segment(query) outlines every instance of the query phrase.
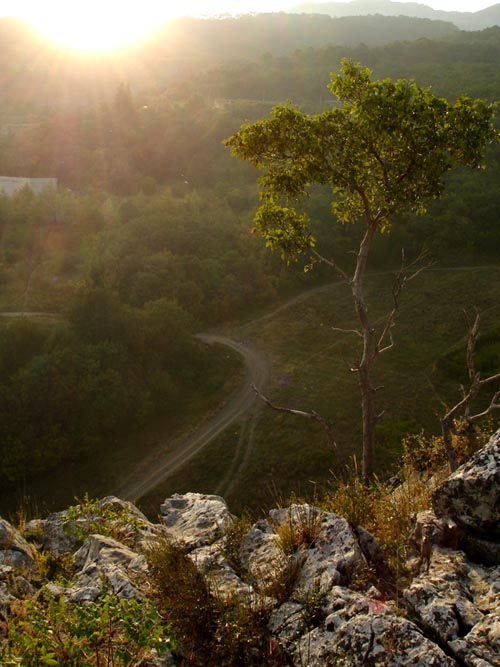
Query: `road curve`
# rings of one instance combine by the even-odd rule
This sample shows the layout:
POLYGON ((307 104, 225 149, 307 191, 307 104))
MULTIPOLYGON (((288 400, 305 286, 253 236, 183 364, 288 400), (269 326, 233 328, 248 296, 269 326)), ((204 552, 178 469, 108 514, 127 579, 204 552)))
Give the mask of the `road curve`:
POLYGON ((135 502, 152 490, 195 456, 234 421, 250 412, 256 400, 252 384, 264 391, 269 381, 270 371, 266 357, 260 352, 244 343, 235 341, 220 335, 199 334, 198 338, 209 345, 216 344, 225 345, 241 355, 245 363, 246 371, 244 380, 240 388, 236 390, 221 410, 194 432, 176 444, 172 451, 165 452, 165 442, 136 469, 115 493, 118 497, 135 502))

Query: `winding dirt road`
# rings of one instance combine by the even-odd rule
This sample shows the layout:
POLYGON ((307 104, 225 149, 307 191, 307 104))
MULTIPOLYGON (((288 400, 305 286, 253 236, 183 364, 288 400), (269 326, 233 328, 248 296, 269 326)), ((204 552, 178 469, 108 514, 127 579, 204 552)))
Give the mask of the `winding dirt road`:
POLYGON ((253 433, 260 408, 252 387, 254 383, 261 391, 265 391, 270 375, 269 363, 261 352, 243 343, 232 340, 220 335, 200 334, 199 338, 208 345, 217 344, 224 345, 234 350, 242 356, 246 367, 246 374, 242 385, 229 399, 222 409, 192 434, 175 444, 171 451, 165 452, 165 442, 155 449, 114 493, 121 498, 135 502, 155 488, 195 456, 232 423, 244 416, 248 416, 241 426, 238 444, 234 451, 232 464, 229 471, 217 489, 217 493, 228 494, 250 455, 253 443, 253 433))

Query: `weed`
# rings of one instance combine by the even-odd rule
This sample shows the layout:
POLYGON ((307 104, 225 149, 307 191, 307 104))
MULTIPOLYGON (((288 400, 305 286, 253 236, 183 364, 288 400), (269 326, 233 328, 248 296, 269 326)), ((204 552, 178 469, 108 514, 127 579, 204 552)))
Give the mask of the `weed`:
POLYGON ((256 587, 262 594, 270 597, 276 599, 278 604, 285 602, 290 598, 294 589, 303 564, 303 559, 302 554, 287 554, 283 553, 281 559, 276 564, 273 576, 268 578, 265 585, 260 586, 258 581, 256 587))
MULTIPOLYGON (((448 465, 447 459, 442 437, 420 433, 406 436, 403 440, 403 465, 419 473, 434 472, 439 471, 448 465)), ((491 420, 482 428, 476 425, 476 432, 473 438, 466 434, 460 435, 460 432, 466 432, 466 423, 457 423, 457 433, 452 433, 452 446, 459 465, 467 461, 474 452, 486 444, 491 433, 495 428, 491 420)))
POLYGON ((306 504, 292 504, 287 508, 271 515, 277 518, 282 512, 286 513, 284 521, 277 521, 275 528, 278 535, 281 548, 285 554, 292 554, 301 549, 307 548, 313 545, 319 533, 321 526, 322 513, 320 509, 312 505, 306 504))
POLYGON ((36 569, 40 576, 45 579, 66 585, 70 580, 74 572, 74 560, 72 554, 56 554, 49 551, 43 552, 35 549, 34 556, 36 565, 36 569))
POLYGON ((243 540, 251 528, 251 521, 247 516, 243 515, 232 523, 226 530, 221 550, 222 554, 227 562, 240 577, 245 574, 245 569, 241 561, 240 551, 243 540))
POLYGON ((236 596, 224 600, 212 590, 206 577, 198 571, 195 564, 180 547, 163 539, 150 548, 147 554, 159 609, 168 620, 179 643, 181 653, 190 667, 279 667, 285 664, 283 655, 273 643, 267 626, 268 610, 236 596))
POLYGON ((162 620, 148 601, 122 600, 111 594, 107 594, 91 605, 74 605, 46 594, 35 601, 19 602, 12 606, 11 613, 6 625, 6 637, 0 650, 1 664, 6 666, 37 667, 57 665, 99 667, 126 667, 145 657, 149 651, 155 649, 163 652, 172 646, 162 620))
POLYGON ((80 541, 84 541, 88 535, 96 533, 118 539, 125 543, 130 542, 137 531, 144 526, 144 522, 126 505, 122 507, 117 507, 111 503, 103 503, 97 499, 90 499, 86 493, 84 498, 75 505, 68 508, 66 516, 63 521, 63 528, 80 541))
POLYGON ((209 664, 211 646, 215 632, 216 607, 214 598, 210 593, 206 578, 198 571, 195 564, 181 548, 168 540, 160 540, 146 552, 160 613, 168 619, 181 648, 189 663, 195 667, 209 664))
POLYGON ((312 587, 299 592, 295 597, 296 601, 302 605, 302 617, 308 630, 318 626, 324 618, 324 605, 328 595, 328 591, 321 587, 320 582, 315 582, 312 587))
POLYGON ((354 470, 348 482, 336 481, 333 491, 326 495, 325 502, 328 509, 344 517, 353 525, 362 525, 376 538, 387 561, 396 579, 406 574, 405 565, 409 549, 408 537, 412 515, 416 512, 426 509, 430 506, 432 491, 446 473, 436 474, 431 479, 429 475, 418 474, 410 465, 404 465, 400 472, 400 484, 395 488, 376 479, 371 485, 367 486, 354 470))

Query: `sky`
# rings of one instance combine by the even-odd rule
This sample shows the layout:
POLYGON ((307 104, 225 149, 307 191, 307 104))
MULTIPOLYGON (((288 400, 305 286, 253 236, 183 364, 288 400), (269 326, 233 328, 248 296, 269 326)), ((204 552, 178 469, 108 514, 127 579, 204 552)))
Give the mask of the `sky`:
MULTIPOLYGON (((289 9, 302 0, 184 0, 178 3, 171 0, 0 0, 0 16, 19 16, 30 21, 43 35, 58 42, 77 48, 90 49, 112 49, 128 44, 150 33, 167 19, 179 15, 214 15, 227 13, 236 14, 277 11, 289 9)), ((496 0, 427 0, 422 3, 437 9, 474 12, 494 4, 496 0)))
MULTIPOLYGON (((84 0, 0 0, 0 15, 14 15, 27 14, 39 11, 41 7, 50 12, 59 10, 63 7, 70 5, 73 9, 79 5, 86 7, 94 5, 96 9, 114 5, 117 9, 126 6, 136 7, 140 10, 146 7, 148 12, 155 8, 161 14, 170 16, 175 13, 209 15, 213 14, 278 11, 289 8, 305 0, 184 0, 179 3, 175 3, 170 0, 123 0, 119 1, 109 0, 100 0, 96 2, 84 0)), ((474 12, 486 7, 496 4, 496 0, 415 0, 432 7, 449 11, 467 11, 474 12)))

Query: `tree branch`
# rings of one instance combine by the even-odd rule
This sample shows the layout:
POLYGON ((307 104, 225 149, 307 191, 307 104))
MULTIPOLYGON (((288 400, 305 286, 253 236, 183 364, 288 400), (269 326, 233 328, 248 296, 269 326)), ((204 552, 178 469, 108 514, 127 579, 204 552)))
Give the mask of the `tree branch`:
POLYGON ((331 327, 333 331, 335 331, 343 333, 353 333, 362 338, 363 338, 363 334, 357 329, 345 329, 337 327, 331 327))
POLYGON ((500 389, 495 393, 486 409, 473 415, 470 414, 471 404, 478 396, 483 387, 494 382, 500 381, 500 373, 481 379, 480 374, 475 365, 475 349, 479 334, 480 313, 476 313, 473 325, 471 325, 466 313, 466 319, 468 323, 468 330, 466 360, 469 383, 469 388, 461 387, 462 398, 456 405, 451 408, 441 420, 442 433, 444 445, 450 467, 453 472, 457 467, 456 456, 452 446, 451 433, 464 434, 464 430, 456 429, 457 416, 463 411, 463 416, 469 427, 467 432, 470 438, 475 434, 475 422, 488 416, 491 412, 500 408, 500 389))
POLYGON ((489 406, 482 412, 471 416, 467 416, 466 418, 469 423, 473 424, 477 421, 488 416, 493 410, 500 409, 500 391, 497 391, 492 398, 489 406))
POLYGON ((422 264, 423 260, 427 257, 427 253, 423 250, 413 261, 406 265, 405 259, 404 249, 402 253, 401 265, 393 284, 392 291, 392 308, 389 314, 376 346, 376 354, 377 356, 389 350, 394 346, 394 342, 392 334, 392 327, 394 326, 400 302, 400 296, 403 289, 408 283, 419 275, 423 271, 431 266, 431 262, 422 264), (389 343, 385 342, 389 336, 389 343))
POLYGON ((267 406, 276 411, 303 417, 319 423, 325 432, 327 438, 335 453, 340 468, 343 472, 345 468, 344 461, 337 444, 332 431, 327 421, 315 411, 308 412, 283 406, 278 406, 273 403, 265 396, 261 392, 255 385, 251 385, 255 393, 267 406))
POLYGON ((321 262, 331 267, 341 278, 345 282, 349 282, 349 277, 345 271, 333 260, 327 258, 322 255, 314 248, 310 248, 311 253, 321 262))

